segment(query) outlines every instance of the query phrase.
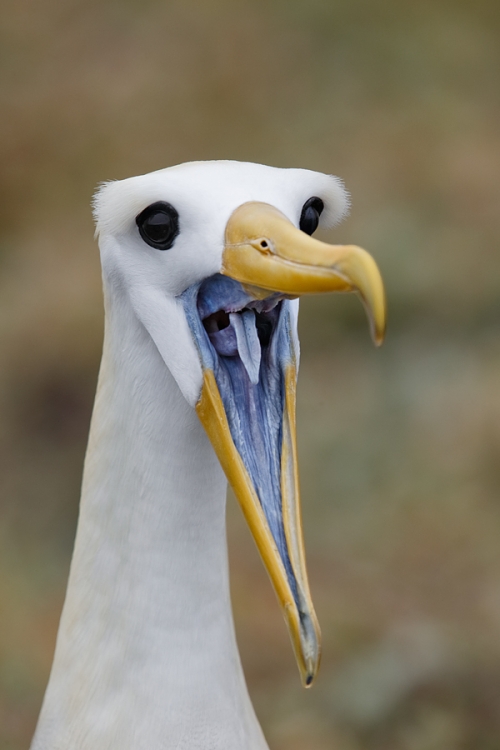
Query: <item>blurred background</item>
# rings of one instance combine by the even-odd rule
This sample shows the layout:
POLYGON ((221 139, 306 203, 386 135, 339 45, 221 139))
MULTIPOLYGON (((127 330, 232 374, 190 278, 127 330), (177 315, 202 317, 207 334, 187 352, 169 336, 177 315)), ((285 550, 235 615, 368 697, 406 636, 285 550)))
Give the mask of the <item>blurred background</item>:
POLYGON ((305 529, 312 589, 324 637, 323 667, 312 691, 302 690, 282 617, 234 498, 229 501, 229 538, 234 608, 239 641, 251 695, 272 750, 497 750, 500 746, 500 129, 500 5, 493 0, 422 0, 416 4, 385 0, 168 0, 1 0, 0 82, 0 747, 4 750, 28 749, 48 676, 75 532, 82 465, 102 345, 102 310, 99 260, 88 203, 99 180, 118 179, 188 160, 226 158, 316 169, 342 176, 352 196, 352 216, 324 238, 366 246, 378 260, 387 284, 390 318, 386 344, 377 352, 371 345, 362 307, 354 297, 303 299, 301 317, 302 358, 298 421, 305 529))

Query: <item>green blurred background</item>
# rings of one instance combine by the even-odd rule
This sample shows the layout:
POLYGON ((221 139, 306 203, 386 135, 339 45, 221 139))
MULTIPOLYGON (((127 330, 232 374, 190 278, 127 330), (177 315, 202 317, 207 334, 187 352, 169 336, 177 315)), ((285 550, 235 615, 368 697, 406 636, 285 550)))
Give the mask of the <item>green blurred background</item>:
POLYGON ((272 750, 498 750, 500 746, 500 132, 500 3, 493 1, 233 0, 162 2, 155 0, 2 0, 0 42, 0 749, 28 749, 50 667, 76 524, 80 477, 102 343, 100 271, 89 206, 96 183, 195 159, 227 158, 315 169, 341 175, 352 195, 352 216, 325 238, 364 245, 378 260, 387 284, 390 318, 387 342, 378 352, 371 345, 361 304, 353 297, 304 299, 301 318, 302 360, 298 412, 305 529, 312 589, 325 640, 322 668, 315 688, 303 692, 279 609, 233 497, 229 504, 229 536, 234 607, 240 646, 251 693, 272 750))

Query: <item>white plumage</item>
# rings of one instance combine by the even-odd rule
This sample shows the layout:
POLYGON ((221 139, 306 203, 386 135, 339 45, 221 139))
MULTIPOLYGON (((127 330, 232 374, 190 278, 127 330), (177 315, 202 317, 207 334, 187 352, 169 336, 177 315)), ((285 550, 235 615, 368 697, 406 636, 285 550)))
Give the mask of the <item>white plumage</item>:
POLYGON ((79 522, 66 599, 60 625, 54 662, 32 750, 264 750, 267 746, 249 699, 235 640, 229 593, 225 528, 226 478, 195 410, 203 386, 203 370, 180 296, 187 288, 221 271, 225 228, 233 211, 248 201, 260 201, 275 207, 297 227, 305 200, 317 195, 326 205, 320 220, 326 227, 342 217, 347 207, 347 197, 338 179, 304 170, 286 170, 229 161, 188 164, 102 186, 94 200, 102 261, 106 319, 103 356, 85 466, 79 522), (136 216, 156 201, 166 201, 178 211, 181 230, 172 247, 164 253, 146 244, 137 231, 136 216))

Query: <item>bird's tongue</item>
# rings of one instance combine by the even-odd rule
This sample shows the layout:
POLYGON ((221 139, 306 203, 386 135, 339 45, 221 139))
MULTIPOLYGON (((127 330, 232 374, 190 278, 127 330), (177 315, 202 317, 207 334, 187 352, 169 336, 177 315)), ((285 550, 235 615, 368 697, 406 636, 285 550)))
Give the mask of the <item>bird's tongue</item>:
POLYGON ((240 313, 232 313, 229 315, 230 323, 234 330, 236 337, 237 350, 240 358, 245 368, 251 383, 255 385, 259 382, 259 374, 261 358, 261 348, 256 325, 256 317, 254 309, 245 310, 240 313))
POLYGON ((213 315, 206 319, 205 326, 211 343, 217 353, 222 356, 229 357, 238 357, 243 364, 251 384, 256 386, 259 381, 259 374, 262 352, 256 322, 256 315, 254 309, 246 309, 240 312, 224 313, 213 315), (221 320, 225 327, 219 328, 221 320))
POLYGON ((288 425, 290 417, 285 403, 286 391, 285 376, 287 370, 295 361, 291 302, 277 293, 263 299, 255 299, 239 283, 228 277, 217 274, 198 285, 194 285, 183 293, 183 302, 187 319, 200 355, 204 371, 212 375, 234 447, 239 455, 261 508, 280 557, 293 598, 298 601, 298 584, 292 566, 284 527, 282 501, 282 445, 284 440, 283 425, 288 425))

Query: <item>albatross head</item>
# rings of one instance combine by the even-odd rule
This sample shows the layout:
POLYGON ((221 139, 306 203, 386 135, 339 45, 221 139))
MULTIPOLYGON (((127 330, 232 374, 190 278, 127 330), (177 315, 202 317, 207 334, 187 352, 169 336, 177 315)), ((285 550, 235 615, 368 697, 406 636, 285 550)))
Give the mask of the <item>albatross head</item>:
POLYGON ((295 435, 295 390, 299 351, 297 333, 298 295, 333 291, 357 292, 366 307, 375 344, 381 343, 385 325, 384 291, 379 272, 371 256, 357 246, 331 246, 310 237, 318 226, 330 227, 342 218, 349 206, 346 194, 338 178, 302 169, 280 169, 254 164, 231 162, 191 163, 104 185, 96 195, 95 210, 106 292, 128 302, 139 320, 148 332, 186 400, 196 410, 245 515, 275 589, 287 623, 304 686, 312 684, 320 659, 320 633, 309 593, 302 536, 295 435))

